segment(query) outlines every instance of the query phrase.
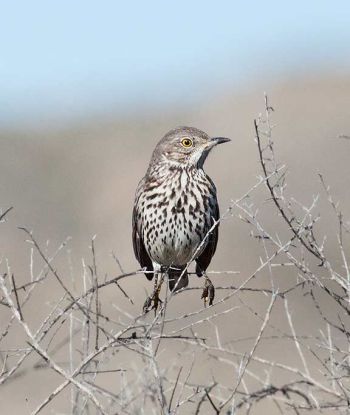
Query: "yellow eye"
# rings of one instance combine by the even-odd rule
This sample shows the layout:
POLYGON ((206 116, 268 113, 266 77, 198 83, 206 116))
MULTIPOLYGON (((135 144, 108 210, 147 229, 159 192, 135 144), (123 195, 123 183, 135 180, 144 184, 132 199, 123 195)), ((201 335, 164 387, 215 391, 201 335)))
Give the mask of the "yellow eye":
POLYGON ((192 147, 193 143, 191 139, 187 138, 185 138, 181 140, 181 143, 183 147, 187 148, 192 147))

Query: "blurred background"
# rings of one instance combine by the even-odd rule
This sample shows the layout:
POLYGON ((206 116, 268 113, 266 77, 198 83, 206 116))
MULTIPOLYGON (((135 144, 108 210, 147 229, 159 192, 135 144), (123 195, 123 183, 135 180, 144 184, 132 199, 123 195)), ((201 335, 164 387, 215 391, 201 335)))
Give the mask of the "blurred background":
POLYGON ((298 77, 314 76, 327 72, 335 76, 347 71, 350 62, 349 47, 350 38, 348 1, 337 1, 331 8, 328 1, 295 2, 289 7, 276 1, 268 1, 263 4, 254 1, 240 2, 222 1, 215 5, 208 1, 179 2, 172 4, 156 1, 125 4, 113 1, 93 2, 92 1, 53 2, 35 1, 18 5, 3 2, 1 9, 1 122, 3 126, 28 126, 47 127, 50 122, 60 125, 94 116, 114 117, 169 110, 185 110, 199 104, 207 103, 227 92, 244 93, 248 90, 256 90, 258 82, 266 89, 283 80, 298 77))
MULTIPOLYGON (((253 119, 264 110, 264 91, 268 94, 274 113, 276 151, 280 162, 288 164, 290 193, 308 204, 313 195, 321 191, 317 173, 324 173, 336 199, 340 199, 345 210, 350 207, 350 196, 348 190, 350 143, 344 136, 350 136, 350 5, 348 1, 295 1, 289 4, 275 1, 218 1, 167 2, 75 1, 48 2, 35 0, 30 2, 1 2, 0 23, 1 54, 0 66, 0 209, 15 207, 1 227, 0 255, 8 261, 19 282, 28 281, 30 247, 18 226, 24 226, 33 231, 36 238, 51 252, 68 236, 72 237, 65 255, 58 260, 58 266, 80 274, 81 257, 90 257, 90 240, 96 234, 97 257, 102 270, 110 275, 119 272, 110 253, 115 252, 126 271, 139 267, 133 256, 131 240, 131 214, 135 189, 146 168, 155 143, 170 129, 179 125, 195 126, 211 134, 232 137, 232 143, 213 152, 205 168, 217 184, 222 212, 232 200, 239 198, 255 183, 259 168, 254 138, 253 119)), ((211 269, 240 271, 243 279, 259 265, 260 248, 249 236, 249 229, 234 216, 222 225, 220 243, 211 269)), ((0 402, 9 411, 21 411, 26 404, 31 408, 56 386, 49 372, 43 390, 39 390, 25 381, 19 390, 14 381, 0 391, 0 402), (8 400, 12 393, 17 395, 16 400, 8 400)), ((134 293, 137 313, 150 286, 142 276, 124 284, 134 293)), ((239 326, 238 321, 231 335, 250 328, 239 326)), ((34 307, 32 316, 39 319, 40 311, 34 307)), ((112 301, 117 292, 113 290, 107 295, 112 301)), ((271 223, 279 222, 273 213, 271 223)))

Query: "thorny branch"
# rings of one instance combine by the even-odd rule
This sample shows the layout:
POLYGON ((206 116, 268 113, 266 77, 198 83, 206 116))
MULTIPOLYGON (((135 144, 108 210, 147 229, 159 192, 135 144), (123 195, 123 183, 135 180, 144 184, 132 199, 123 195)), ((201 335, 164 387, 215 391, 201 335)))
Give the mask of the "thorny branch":
MULTIPOLYGON (((20 386, 24 379, 37 382, 44 370, 57 372, 60 379, 47 396, 33 399, 32 414, 38 414, 49 406, 55 411, 59 397, 69 388, 71 392, 70 412, 75 415, 86 413, 113 414, 185 413, 226 415, 249 413, 257 407, 257 413, 271 413, 271 404, 278 414, 290 411, 299 414, 314 410, 329 414, 347 414, 350 402, 350 268, 347 256, 350 230, 339 204, 335 202, 325 176, 320 175, 321 185, 338 226, 335 232, 340 262, 328 254, 327 237, 316 239, 316 226, 325 219, 314 213, 320 198, 314 197, 308 205, 287 194, 285 168, 276 161, 271 117, 272 109, 265 96, 265 112, 253 123, 262 175, 242 196, 234 200, 214 226, 238 218, 245 223, 251 235, 252 253, 261 250, 260 258, 252 257, 253 271, 209 271, 215 282, 217 297, 211 307, 203 308, 198 293, 202 288, 192 281, 190 286, 175 293, 164 292, 165 299, 155 315, 143 315, 141 308, 143 302, 138 291, 144 270, 126 272, 117 257, 113 254, 120 275, 103 278, 103 265, 93 237, 91 245, 91 266, 82 261, 82 276, 72 273, 74 281, 70 281, 69 273, 56 266, 57 258, 65 253, 67 240, 50 256, 40 245, 30 231, 24 230, 31 244, 30 277, 24 280, 14 273, 6 259, 2 257, 0 272, 1 305, 0 350, 0 385, 16 381, 20 386), (277 212, 282 224, 287 233, 280 228, 270 230, 269 217, 277 212), (54 288, 55 300, 43 301, 40 293, 54 288), (34 323, 30 308, 39 301, 41 307, 36 307, 40 323, 34 323), (258 190, 268 189, 263 202, 258 190), (34 365, 29 358, 34 355, 38 356, 34 365), (269 211, 267 216, 262 208, 262 204, 269 211)), ((0 216, 1 225, 12 208, 7 208, 0 216)))

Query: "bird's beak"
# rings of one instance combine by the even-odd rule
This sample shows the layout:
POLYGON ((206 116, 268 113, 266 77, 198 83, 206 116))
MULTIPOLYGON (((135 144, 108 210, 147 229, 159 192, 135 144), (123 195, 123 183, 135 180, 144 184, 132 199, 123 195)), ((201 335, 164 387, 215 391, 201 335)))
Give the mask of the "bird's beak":
POLYGON ((211 137, 211 142, 213 146, 215 145, 222 144, 228 142, 232 141, 231 140, 231 139, 223 137, 213 137, 212 139, 211 137))

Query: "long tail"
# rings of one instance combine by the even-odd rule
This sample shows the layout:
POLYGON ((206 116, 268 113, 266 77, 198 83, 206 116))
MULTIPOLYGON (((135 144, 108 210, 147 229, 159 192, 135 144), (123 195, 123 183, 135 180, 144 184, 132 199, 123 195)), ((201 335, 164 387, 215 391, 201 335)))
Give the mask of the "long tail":
POLYGON ((170 268, 167 273, 168 273, 169 290, 173 291, 177 291, 188 286, 189 281, 187 271, 183 272, 185 270, 181 269, 176 269, 170 268))

